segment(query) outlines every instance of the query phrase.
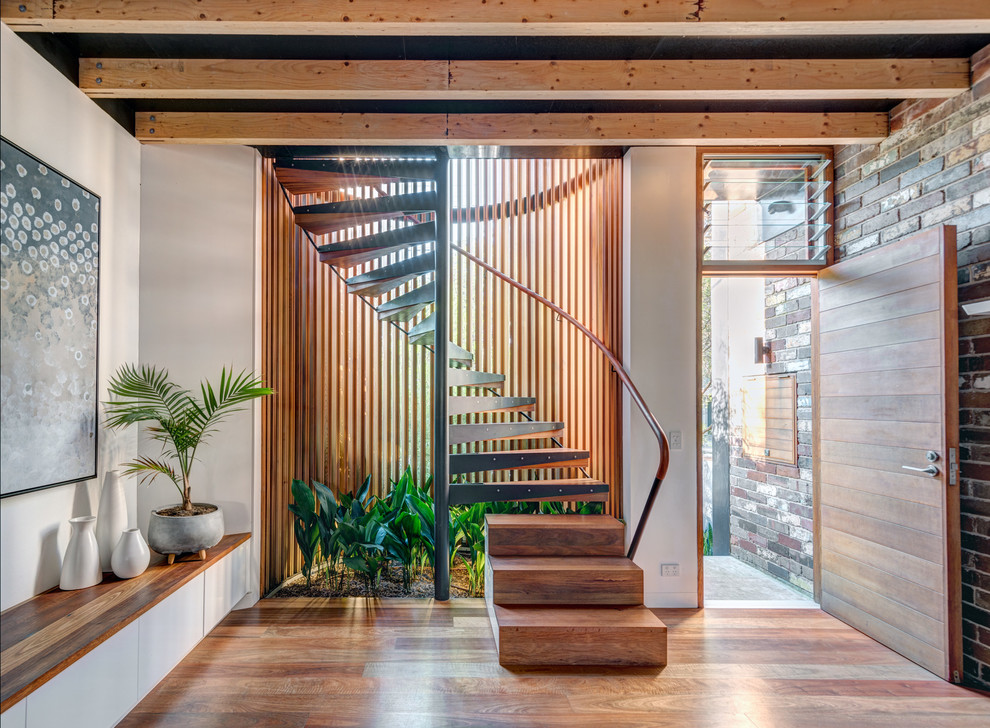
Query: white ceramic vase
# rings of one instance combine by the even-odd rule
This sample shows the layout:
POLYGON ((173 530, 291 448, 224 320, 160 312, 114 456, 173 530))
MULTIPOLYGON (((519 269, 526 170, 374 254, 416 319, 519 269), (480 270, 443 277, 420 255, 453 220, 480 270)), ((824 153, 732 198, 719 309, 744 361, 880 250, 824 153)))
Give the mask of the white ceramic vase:
POLYGON ((95 534, 96 516, 84 516, 70 519, 71 532, 69 542, 63 559, 59 587, 63 590, 76 590, 95 585, 102 581, 102 574, 100 566, 100 553, 95 534))
POLYGON ((118 471, 111 470, 106 473, 99 503, 96 531, 96 538, 99 546, 101 570, 106 572, 111 570, 111 557, 123 530, 127 528, 127 507, 125 494, 122 481, 118 471))
POLYGON ((132 528, 123 530, 112 554, 111 562, 113 573, 121 579, 128 579, 138 576, 146 570, 150 561, 150 551, 139 529, 132 528))

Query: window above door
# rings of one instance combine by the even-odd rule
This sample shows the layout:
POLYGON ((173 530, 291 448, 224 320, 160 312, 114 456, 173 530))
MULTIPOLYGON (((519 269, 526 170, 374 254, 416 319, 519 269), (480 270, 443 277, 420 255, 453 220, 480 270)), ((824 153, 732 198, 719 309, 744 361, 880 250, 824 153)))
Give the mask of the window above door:
POLYGON ((717 274, 812 274, 830 263, 832 242, 832 175, 830 150, 771 152, 751 149, 743 151, 699 151, 699 241, 703 272, 717 274))

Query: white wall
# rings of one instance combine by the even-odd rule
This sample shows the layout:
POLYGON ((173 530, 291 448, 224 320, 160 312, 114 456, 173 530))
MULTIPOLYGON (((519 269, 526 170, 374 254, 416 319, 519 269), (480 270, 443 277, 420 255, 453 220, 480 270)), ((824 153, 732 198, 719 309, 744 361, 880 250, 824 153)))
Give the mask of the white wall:
MULTIPOLYGON (((222 366, 258 371, 260 367, 260 306, 257 299, 260 228, 260 157, 253 148, 226 146, 145 145, 141 157, 141 282, 140 362, 164 366, 181 385, 197 390, 204 377, 217 384, 222 366)), ((260 532, 260 407, 256 401, 245 411, 232 415, 204 448, 192 471, 193 501, 216 503, 223 508, 226 532, 260 532)), ((161 480, 138 490, 139 526, 146 528, 151 509, 179 501, 178 492, 169 480, 161 480)), ((257 599, 260 550, 258 537, 252 540, 251 590, 257 599)), ((142 450, 154 451, 155 444, 142 441, 142 450)))
MULTIPOLYGON (((121 364, 138 359, 138 294, 140 181, 140 144, 4 25, 0 29, 0 134, 101 196, 101 230, 99 352, 99 390, 102 398, 110 374, 121 364)), ((8 497, 0 501, 0 609, 5 609, 57 584, 69 530, 67 520, 75 516, 96 514, 101 479, 8 497)), ((132 432, 118 436, 101 429, 99 463, 100 474, 136 453, 136 437, 132 432)), ((131 520, 134 525, 136 497, 133 481, 126 484, 131 520)))
MULTIPOLYGON (((696 149, 692 147, 644 147, 631 149, 624 158, 624 251, 623 360, 641 393, 668 434, 679 429, 683 442, 682 449, 672 452, 670 468, 635 558, 645 573, 645 605, 652 607, 697 607, 697 397, 696 350, 697 344, 696 149), (660 577, 660 564, 680 564, 680 577, 660 577)), ((624 509, 629 539, 636 526, 657 468, 659 446, 641 416, 626 396, 624 403, 624 509)))

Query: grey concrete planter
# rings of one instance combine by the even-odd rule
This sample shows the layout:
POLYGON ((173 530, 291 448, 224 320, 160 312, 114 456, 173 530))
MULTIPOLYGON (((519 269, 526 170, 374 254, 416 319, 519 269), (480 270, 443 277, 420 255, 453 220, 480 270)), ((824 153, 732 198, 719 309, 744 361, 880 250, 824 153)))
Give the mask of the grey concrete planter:
MULTIPOLYGON (((205 560, 205 550, 214 546, 223 538, 224 526, 222 510, 219 506, 215 506, 216 510, 209 513, 191 516, 160 516, 157 511, 177 507, 172 505, 152 510, 148 530, 148 544, 154 551, 168 556, 169 563, 173 562, 176 555, 187 553, 198 553, 205 560)), ((199 506, 208 506, 213 504, 197 504, 199 506)))

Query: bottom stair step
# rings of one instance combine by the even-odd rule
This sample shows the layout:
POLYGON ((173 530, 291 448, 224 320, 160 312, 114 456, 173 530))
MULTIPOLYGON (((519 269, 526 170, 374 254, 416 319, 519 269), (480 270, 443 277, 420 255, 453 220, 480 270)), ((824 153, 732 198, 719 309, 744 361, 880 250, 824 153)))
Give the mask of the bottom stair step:
POLYGON ((558 607, 503 607, 489 603, 489 612, 501 665, 564 665, 665 666, 667 661, 667 627, 645 606, 580 608, 558 607))

